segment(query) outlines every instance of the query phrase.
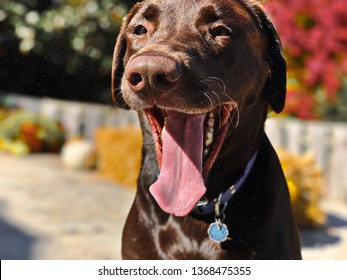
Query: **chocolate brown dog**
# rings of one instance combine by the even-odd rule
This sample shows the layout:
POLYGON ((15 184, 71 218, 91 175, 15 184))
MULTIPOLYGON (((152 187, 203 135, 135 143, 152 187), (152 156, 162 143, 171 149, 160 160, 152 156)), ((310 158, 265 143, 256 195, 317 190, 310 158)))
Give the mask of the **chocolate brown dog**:
POLYGON ((286 64, 281 54, 280 40, 273 26, 257 2, 244 0, 145 0, 135 6, 129 13, 122 27, 115 47, 113 69, 113 99, 119 107, 137 110, 143 134, 142 164, 136 196, 125 225, 122 240, 122 255, 124 259, 301 259, 301 252, 297 229, 292 213, 287 185, 277 156, 264 131, 264 125, 269 106, 277 113, 282 111, 285 103, 286 83, 286 64))

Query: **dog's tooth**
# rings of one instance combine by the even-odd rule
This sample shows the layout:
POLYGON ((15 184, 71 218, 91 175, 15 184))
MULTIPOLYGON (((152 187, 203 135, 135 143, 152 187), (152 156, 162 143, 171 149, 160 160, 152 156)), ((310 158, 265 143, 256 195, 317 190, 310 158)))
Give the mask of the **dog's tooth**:
POLYGON ((205 142, 205 146, 207 147, 211 145, 213 141, 209 139, 208 138, 205 142))
POLYGON ((206 135, 208 139, 214 140, 213 139, 213 135, 214 137, 213 133, 213 129, 210 129, 207 133, 206 135))
POLYGON ((215 120, 213 112, 209 112, 208 117, 207 124, 207 128, 205 134, 205 145, 206 149, 204 151, 204 156, 207 156, 209 152, 209 151, 208 147, 213 143, 214 137, 214 128, 215 120))
POLYGON ((206 147, 211 145, 213 141, 213 132, 212 134, 209 130, 206 134, 205 145, 206 147))
POLYGON ((206 158, 207 157, 209 153, 209 149, 207 148, 205 149, 204 150, 204 158, 206 158))
POLYGON ((209 127, 214 127, 215 119, 212 117, 211 116, 208 120, 208 123, 207 123, 209 127))

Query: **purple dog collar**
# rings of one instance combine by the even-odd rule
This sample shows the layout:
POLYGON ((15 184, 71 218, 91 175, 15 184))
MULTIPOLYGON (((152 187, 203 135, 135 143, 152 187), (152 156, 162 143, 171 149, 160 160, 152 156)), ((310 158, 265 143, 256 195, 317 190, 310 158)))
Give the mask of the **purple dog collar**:
MULTIPOLYGON (((249 174, 254 164, 258 152, 256 151, 248 163, 244 172, 240 179, 233 185, 223 193, 220 194, 218 200, 220 204, 221 205, 222 205, 230 201, 230 200, 234 195, 242 186, 249 174)), ((212 214, 215 210, 216 199, 212 199, 214 200, 206 201, 202 201, 198 202, 194 209, 194 212, 201 215, 212 214)))

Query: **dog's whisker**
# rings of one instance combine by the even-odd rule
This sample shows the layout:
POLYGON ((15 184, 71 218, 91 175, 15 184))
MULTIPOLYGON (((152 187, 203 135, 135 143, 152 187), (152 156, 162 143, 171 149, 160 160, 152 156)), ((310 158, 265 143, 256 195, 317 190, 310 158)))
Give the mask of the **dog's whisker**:
POLYGON ((235 127, 237 128, 239 124, 240 120, 240 111, 238 106, 236 106, 237 114, 237 122, 235 127))
POLYGON ((224 110, 229 111, 230 116, 229 117, 227 120, 228 124, 233 126, 234 129, 238 127, 240 119, 240 112, 238 107, 236 106, 230 110, 230 107, 226 105, 223 105, 221 106, 224 110), (236 125, 235 122, 235 117, 236 119, 236 125))
POLYGON ((223 105, 221 100, 219 96, 215 91, 211 90, 212 93, 217 97, 218 101, 219 111, 218 110, 219 122, 219 127, 223 126, 222 125, 222 121, 221 117, 222 113, 222 107, 223 105))
POLYGON ((217 105, 218 103, 218 105, 222 105, 221 99, 220 98, 218 94, 213 90, 211 90, 211 94, 212 92, 216 97, 218 101, 217 105))
POLYGON ((204 84, 208 87, 209 87, 209 85, 206 81, 205 83, 205 79, 201 80, 200 82, 204 84))
POLYGON ((240 118, 240 114, 238 106, 235 107, 235 112, 231 121, 234 123, 235 116, 237 118, 236 123, 234 126, 234 128, 237 128, 239 124, 240 118))
POLYGON ((207 91, 204 91, 203 94, 208 97, 209 100, 212 107, 215 107, 217 103, 213 97, 211 93, 213 93, 217 98, 219 102, 218 104, 220 104, 220 99, 217 93, 213 91, 209 88, 209 84, 203 80, 199 81, 207 86, 207 91))
MULTIPOLYGON (((212 83, 217 83, 219 85, 220 93, 223 95, 233 103, 237 104, 236 103, 230 96, 226 94, 226 86, 224 82, 220 79, 216 77, 210 77, 206 78, 202 81, 200 81, 209 87, 209 82, 212 83)), ((219 103, 220 104, 222 104, 221 100, 219 103)), ((220 100, 220 98, 218 95, 218 99, 220 100)), ((216 94, 215 91, 214 93, 216 94)))
POLYGON ((215 83, 218 84, 220 90, 222 89, 224 90, 219 92, 219 93, 226 97, 234 106, 233 107, 234 112, 230 112, 230 114, 234 114, 228 120, 234 128, 234 129, 238 127, 240 120, 240 114, 237 102, 231 97, 226 93, 226 86, 224 82, 220 79, 216 77, 208 77, 200 81, 201 83, 205 84, 208 88, 208 92, 205 91, 203 94, 207 96, 209 100, 211 105, 213 106, 217 104, 219 107, 218 115, 219 117, 219 123, 218 127, 222 127, 222 117, 221 119, 222 112, 222 108, 224 108, 224 110, 228 110, 228 109, 223 103, 220 97, 216 91, 211 89, 210 86, 211 83, 215 83), (218 99, 218 103, 214 101, 218 99))
POLYGON ((217 102, 213 102, 213 105, 217 104, 219 106, 218 115, 219 123, 218 127, 221 127, 222 125, 222 113, 223 103, 220 97, 216 91, 211 89, 210 88, 210 84, 213 83, 217 83, 219 87, 220 90, 223 89, 223 92, 220 93, 222 94, 228 98, 233 104, 236 104, 236 102, 230 97, 225 93, 226 88, 225 87, 225 83, 220 79, 216 77, 209 77, 204 79, 200 82, 207 86, 209 91, 208 92, 204 92, 205 96, 207 94, 209 98, 209 99, 218 100, 218 104, 217 102))
POLYGON ((222 96, 223 95, 232 102, 232 103, 236 105, 237 104, 234 100, 234 99, 224 92, 221 92, 222 96))
POLYGON ((204 95, 208 98, 212 108, 213 106, 214 108, 214 101, 213 100, 211 96, 210 98, 210 96, 207 92, 203 92, 204 95))
POLYGON ((226 86, 224 82, 224 81, 217 77, 212 77, 214 76, 205 78, 205 80, 215 83, 217 83, 221 91, 222 90, 224 93, 226 90, 226 86))
POLYGON ((225 93, 226 89, 225 83, 220 79, 215 77, 210 77, 206 78, 201 81, 200 82, 204 84, 208 87, 209 91, 210 91, 215 95, 216 95, 219 102, 217 103, 221 105, 222 103, 222 102, 219 96, 216 92, 216 91, 211 89, 210 86, 211 83, 217 83, 219 87, 220 91, 221 89, 221 94, 225 95, 228 99, 234 103, 234 100, 229 96, 225 93))
MULTIPOLYGON (((234 129, 236 129, 238 127, 240 119, 240 112, 238 107, 236 103, 235 102, 235 107, 231 110, 234 112, 229 112, 233 114, 228 120, 229 121, 232 126, 233 124, 234 129), (235 116, 236 118, 236 124, 235 121, 235 116)), ((229 110, 225 107, 224 105, 224 109, 229 110)))
POLYGON ((218 126, 220 129, 222 126, 222 106, 224 105, 220 104, 218 112, 219 125, 218 126))
MULTIPOLYGON (((222 92, 222 94, 228 98, 233 104, 236 112, 235 115, 237 116, 237 120, 234 128, 237 128, 239 124, 240 118, 240 114, 238 105, 236 101, 228 95, 226 93, 222 92)), ((232 121, 234 121, 235 116, 233 116, 232 121)))
POLYGON ((203 80, 206 81, 208 85, 214 83, 212 84, 217 84, 220 90, 224 87, 222 86, 220 81, 219 81, 220 79, 213 77, 208 77, 203 80))

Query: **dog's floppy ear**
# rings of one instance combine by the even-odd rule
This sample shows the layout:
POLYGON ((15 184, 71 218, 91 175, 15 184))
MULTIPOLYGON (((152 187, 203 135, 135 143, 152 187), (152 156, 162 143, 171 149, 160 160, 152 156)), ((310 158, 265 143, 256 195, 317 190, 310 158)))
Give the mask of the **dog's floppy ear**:
POLYGON ((112 86, 111 84, 112 92, 112 98, 114 103, 119 107, 125 109, 130 109, 123 98, 123 95, 121 91, 121 83, 124 72, 124 65, 123 60, 126 53, 127 45, 125 34, 126 29, 130 21, 133 17, 139 8, 140 4, 138 3, 132 8, 124 20, 118 36, 113 55, 112 74, 112 86))
POLYGON ((265 31, 267 39, 267 58, 270 68, 270 72, 263 91, 269 103, 272 108, 276 113, 280 113, 284 109, 286 97, 286 62, 282 55, 282 48, 280 39, 273 25, 262 10, 258 15, 261 21, 262 26, 265 31))

